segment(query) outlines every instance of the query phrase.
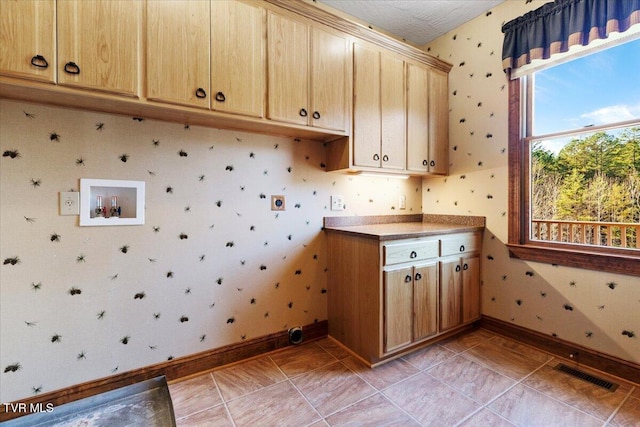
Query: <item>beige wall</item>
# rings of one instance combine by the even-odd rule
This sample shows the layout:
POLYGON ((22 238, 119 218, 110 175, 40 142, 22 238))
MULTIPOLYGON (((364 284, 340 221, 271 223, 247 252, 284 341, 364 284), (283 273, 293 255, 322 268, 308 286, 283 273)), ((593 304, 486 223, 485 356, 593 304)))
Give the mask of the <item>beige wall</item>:
POLYGON ((181 125, 85 112, 0 100, 0 151, 17 151, 19 155, 0 157, 0 340, 0 401, 8 402, 32 395, 35 390, 46 392, 151 364, 326 319, 326 251, 321 218, 337 214, 329 210, 330 194, 343 194, 347 208, 343 215, 421 213, 421 179, 404 180, 356 177, 324 172, 325 152, 322 143, 197 127, 187 130, 181 125), (78 227, 78 216, 58 216, 58 191, 78 190, 80 177, 146 181, 146 225, 122 227, 78 227), (269 210, 271 194, 285 194, 288 210, 277 214, 269 210), (407 195, 407 210, 395 210, 399 193, 407 195), (16 257, 20 260, 16 265, 4 261, 16 257), (50 133, 59 134, 59 141, 51 141, 50 133), (4 371, 17 363, 21 369, 4 371), (82 291, 71 296, 71 287, 82 291), (126 163, 119 157, 128 154, 126 163))
POLYGON ((423 210, 427 213, 470 214, 487 216, 483 264, 482 313, 487 315, 546 334, 555 335, 565 340, 636 363, 640 363, 640 340, 622 335, 622 331, 627 330, 640 334, 640 278, 515 260, 510 258, 505 244, 507 237, 507 126, 508 98, 507 80, 501 68, 502 34, 500 30, 502 24, 542 5, 545 1, 508 0, 491 11, 489 15, 483 15, 445 35, 424 47, 431 53, 453 64, 450 76, 450 177, 423 181, 423 210))

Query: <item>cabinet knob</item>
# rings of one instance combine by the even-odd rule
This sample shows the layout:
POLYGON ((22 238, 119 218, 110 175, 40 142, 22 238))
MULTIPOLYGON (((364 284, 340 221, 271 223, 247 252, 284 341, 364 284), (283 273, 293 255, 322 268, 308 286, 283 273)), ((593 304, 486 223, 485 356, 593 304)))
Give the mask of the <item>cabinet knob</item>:
POLYGON ((463 266, 463 270, 468 270, 469 266, 468 268, 468 264, 465 263, 463 266))
POLYGON ((307 113, 306 109, 302 108, 301 110, 300 108, 299 114, 300 116, 305 117, 309 114, 307 113))
POLYGON ((430 162, 430 166, 433 167, 435 167, 436 163, 435 160, 431 160, 430 162))
POLYGON ((76 75, 80 74, 80 69, 78 65, 74 62, 67 62, 64 66, 64 71, 70 74, 72 74, 76 75))
POLYGON ((384 155, 383 158, 382 158, 384 162, 388 162, 389 160, 389 159, 388 155, 384 155))
POLYGON ((460 265, 456 265, 455 271, 458 272, 462 271, 461 270, 461 266, 460 265))
POLYGON ((207 95, 205 90, 202 88, 198 88, 195 92, 195 96, 198 98, 206 98, 207 95))
POLYGON ((220 92, 217 92, 215 96, 215 100, 219 102, 224 102, 226 101, 226 97, 225 97, 224 93, 220 92))
POLYGON ((373 160, 376 161, 380 160, 380 156, 378 154, 374 154, 373 156, 373 160))
POLYGON ((312 115, 313 118, 316 119, 320 119, 321 116, 319 112, 318 111, 314 111, 312 115))
POLYGON ((420 273, 416 273, 415 278, 416 282, 417 281, 422 279, 422 275, 420 273))
POLYGON ((32 57, 31 62, 32 65, 39 68, 48 68, 48 63, 44 57, 40 55, 36 55, 32 57))
POLYGON ((463 245, 461 245, 459 249, 460 252, 464 252, 465 250, 465 246, 463 245))
POLYGON ((413 259, 417 257, 417 252, 415 251, 411 251, 410 256, 411 259, 413 259))
POLYGON ((405 283, 408 283, 412 281, 412 276, 410 275, 406 275, 405 278, 405 283))
POLYGON ((428 162, 425 158, 422 162, 423 167, 424 166, 428 166, 428 162))

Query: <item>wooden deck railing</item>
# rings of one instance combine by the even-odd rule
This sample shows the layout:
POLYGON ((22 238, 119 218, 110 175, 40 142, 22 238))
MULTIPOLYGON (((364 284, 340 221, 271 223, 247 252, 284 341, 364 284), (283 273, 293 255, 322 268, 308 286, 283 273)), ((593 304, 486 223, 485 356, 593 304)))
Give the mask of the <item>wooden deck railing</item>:
POLYGON ((639 249, 638 240, 640 229, 640 223, 591 222, 587 221, 536 220, 532 220, 532 240, 539 240, 613 247, 639 249))

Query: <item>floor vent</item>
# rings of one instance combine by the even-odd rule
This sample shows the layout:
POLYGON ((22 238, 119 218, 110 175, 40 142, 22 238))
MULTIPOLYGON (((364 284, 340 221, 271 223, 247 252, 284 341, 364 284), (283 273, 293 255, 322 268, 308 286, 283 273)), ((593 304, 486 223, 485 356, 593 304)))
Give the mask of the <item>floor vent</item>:
POLYGON ((603 388, 612 392, 616 390, 619 385, 605 380, 594 376, 574 368, 568 366, 564 364, 560 363, 554 368, 560 371, 564 372, 575 377, 591 383, 595 385, 603 388))

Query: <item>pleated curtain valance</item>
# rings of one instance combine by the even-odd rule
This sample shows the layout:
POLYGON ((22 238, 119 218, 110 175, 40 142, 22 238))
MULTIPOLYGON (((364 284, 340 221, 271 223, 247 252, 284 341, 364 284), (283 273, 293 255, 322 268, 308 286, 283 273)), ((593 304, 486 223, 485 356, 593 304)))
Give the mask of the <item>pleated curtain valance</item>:
POLYGON ((640 0, 555 0, 504 24, 502 30, 504 37, 502 59, 504 71, 508 74, 536 59, 547 59, 556 53, 567 52, 570 46, 579 45, 585 46, 595 40, 606 39, 613 32, 621 33, 629 29, 632 25, 640 23, 640 0))

